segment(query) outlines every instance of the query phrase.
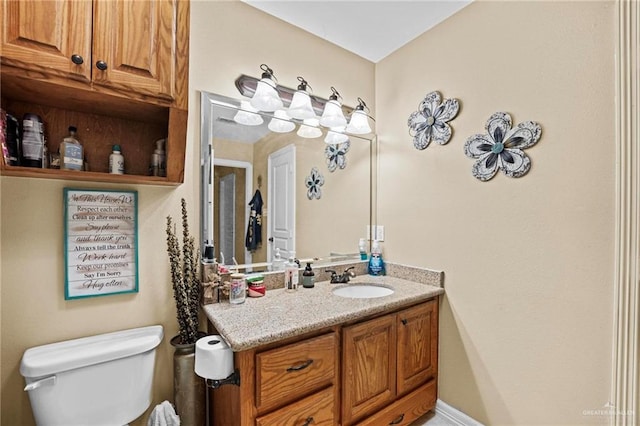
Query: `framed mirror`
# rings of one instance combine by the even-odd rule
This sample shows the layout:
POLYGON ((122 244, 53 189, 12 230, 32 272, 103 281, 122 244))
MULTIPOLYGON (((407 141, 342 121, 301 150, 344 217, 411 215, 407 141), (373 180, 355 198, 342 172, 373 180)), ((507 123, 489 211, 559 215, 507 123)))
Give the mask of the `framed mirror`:
POLYGON ((358 246, 360 238, 365 238, 373 217, 372 183, 374 176, 373 157, 376 147, 376 135, 357 136, 349 134, 347 143, 327 144, 327 129, 320 127, 310 129, 319 135, 313 138, 299 136, 302 123, 296 120, 281 120, 272 113, 249 113, 241 108, 241 100, 201 91, 201 241, 213 243, 215 256, 218 262, 230 265, 236 262, 251 271, 269 271, 277 251, 284 260, 292 253, 300 260, 311 259, 317 264, 359 259, 358 246), (294 128, 289 133, 280 133, 269 129, 280 124, 294 128), (310 181, 317 187, 310 192, 310 181), (252 213, 252 207, 258 207, 258 211, 252 213))

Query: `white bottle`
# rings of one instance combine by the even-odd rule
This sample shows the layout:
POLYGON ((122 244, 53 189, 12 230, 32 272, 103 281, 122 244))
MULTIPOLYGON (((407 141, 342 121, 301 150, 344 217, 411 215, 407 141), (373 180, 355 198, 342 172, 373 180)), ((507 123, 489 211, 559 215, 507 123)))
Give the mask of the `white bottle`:
POLYGON ((293 292, 297 291, 298 287, 299 279, 299 267, 295 260, 295 253, 291 252, 288 260, 284 268, 284 283, 285 291, 289 292, 293 292))
POLYGON ((272 270, 275 271, 280 271, 284 270, 285 261, 281 256, 280 249, 276 248, 275 254, 272 263, 272 270))
POLYGON ((164 148, 165 139, 161 139, 156 141, 156 148, 152 156, 151 165, 151 174, 154 176, 166 177, 166 158, 164 148))
POLYGON ((124 174, 124 158, 120 150, 120 146, 116 144, 117 145, 113 145, 113 149, 112 153, 109 158, 109 173, 114 174, 124 174))

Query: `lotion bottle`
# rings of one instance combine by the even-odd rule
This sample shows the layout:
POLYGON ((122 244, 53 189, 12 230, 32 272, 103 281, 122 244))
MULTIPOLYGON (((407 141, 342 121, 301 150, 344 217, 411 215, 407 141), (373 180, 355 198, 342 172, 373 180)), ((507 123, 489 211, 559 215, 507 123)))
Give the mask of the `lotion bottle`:
POLYGON ((299 279, 299 272, 298 265, 295 261, 295 253, 290 251, 290 255, 288 260, 285 264, 284 271, 284 283, 285 291, 289 292, 293 292, 297 291, 298 287, 299 279))
POLYGON ((112 153, 109 157, 109 173, 114 174, 124 174, 124 158, 122 154, 119 145, 115 144, 113 147, 112 153))

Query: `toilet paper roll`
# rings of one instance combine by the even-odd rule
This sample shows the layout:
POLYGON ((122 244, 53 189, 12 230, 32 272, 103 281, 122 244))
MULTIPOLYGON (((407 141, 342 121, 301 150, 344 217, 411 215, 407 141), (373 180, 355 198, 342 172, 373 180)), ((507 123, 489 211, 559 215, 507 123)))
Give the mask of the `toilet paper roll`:
POLYGON ((234 369, 233 360, 233 353, 227 344, 220 335, 211 335, 201 338, 196 342, 195 361, 195 371, 198 376, 208 379, 217 380, 221 380, 226 378, 232 374, 234 369))

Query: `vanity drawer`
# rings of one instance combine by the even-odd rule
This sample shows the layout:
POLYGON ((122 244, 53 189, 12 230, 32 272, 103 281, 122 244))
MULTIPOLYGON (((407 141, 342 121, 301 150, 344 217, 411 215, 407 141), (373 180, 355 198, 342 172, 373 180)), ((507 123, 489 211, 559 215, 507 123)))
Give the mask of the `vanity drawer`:
POLYGON ((267 410, 309 394, 331 384, 337 376, 336 356, 338 345, 336 333, 332 332, 324 335, 263 352, 256 355, 256 404, 258 411, 267 410))
POLYGON ((414 421, 435 407, 436 401, 436 380, 432 379, 421 387, 359 423, 358 426, 403 425, 409 425, 414 421))
POLYGON ((269 414, 256 419, 256 426, 294 426, 311 425, 315 426, 324 425, 336 425, 335 415, 334 396, 334 387, 332 386, 321 391, 306 398, 289 405, 269 414))

